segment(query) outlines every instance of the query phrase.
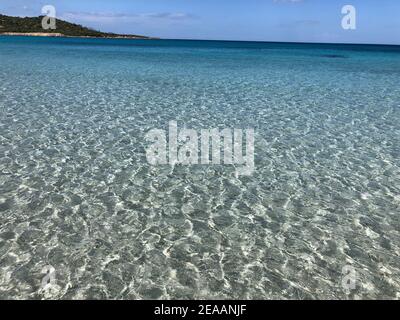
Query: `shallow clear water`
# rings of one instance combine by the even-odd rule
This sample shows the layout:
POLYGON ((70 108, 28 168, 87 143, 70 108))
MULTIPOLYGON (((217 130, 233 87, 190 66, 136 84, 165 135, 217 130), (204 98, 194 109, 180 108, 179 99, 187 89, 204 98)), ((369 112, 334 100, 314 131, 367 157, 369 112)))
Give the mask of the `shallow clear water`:
POLYGON ((352 46, 180 41, 150 41, 0 37, 0 298, 53 298, 182 299, 186 298, 307 299, 400 298, 400 48, 387 46, 352 46), (170 120, 177 120, 179 128, 255 128, 255 171, 253 175, 236 177, 234 166, 151 166, 147 163, 145 134, 152 128, 166 128, 170 120), (345 266, 354 266, 357 276, 356 288, 349 292, 342 286, 345 266), (41 289, 44 266, 55 267, 55 282, 50 291, 41 289))

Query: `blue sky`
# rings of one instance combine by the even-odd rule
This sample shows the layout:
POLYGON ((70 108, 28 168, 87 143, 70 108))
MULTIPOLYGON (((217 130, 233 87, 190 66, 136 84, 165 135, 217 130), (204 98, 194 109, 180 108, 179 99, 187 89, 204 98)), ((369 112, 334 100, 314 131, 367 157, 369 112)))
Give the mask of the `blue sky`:
POLYGON ((72 22, 76 22, 103 31, 123 33, 133 33, 166 38, 239 40, 274 41, 366 43, 377 43, 400 44, 400 0, 205 0, 40 0, 0 0, 0 12, 4 14, 23 16, 32 16, 41 15, 41 6, 51 4, 56 7, 58 17, 72 22), (342 15, 341 8, 348 3, 357 9, 357 30, 344 30, 341 26, 342 15))

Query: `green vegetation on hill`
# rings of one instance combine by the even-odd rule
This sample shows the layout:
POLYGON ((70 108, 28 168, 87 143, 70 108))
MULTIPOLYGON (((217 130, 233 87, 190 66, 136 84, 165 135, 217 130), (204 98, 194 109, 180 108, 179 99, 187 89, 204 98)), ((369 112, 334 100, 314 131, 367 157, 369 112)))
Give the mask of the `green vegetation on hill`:
POLYGON ((0 14, 0 33, 47 33, 62 34, 66 36, 97 37, 121 37, 140 38, 144 39, 148 37, 133 35, 123 35, 111 33, 106 33, 94 30, 83 26, 58 19, 56 21, 56 29, 54 30, 50 29, 45 31, 42 27, 42 22, 43 16, 35 17, 15 17, 3 15, 0 14))

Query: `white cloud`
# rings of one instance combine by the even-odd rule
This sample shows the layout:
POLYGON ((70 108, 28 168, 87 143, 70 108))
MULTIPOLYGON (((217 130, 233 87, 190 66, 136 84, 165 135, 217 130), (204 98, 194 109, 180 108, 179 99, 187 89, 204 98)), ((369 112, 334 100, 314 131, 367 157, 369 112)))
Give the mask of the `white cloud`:
POLYGON ((131 21, 146 20, 150 19, 175 20, 184 20, 196 18, 194 15, 186 13, 179 13, 181 12, 173 13, 168 12, 154 13, 144 13, 134 14, 118 13, 96 12, 66 12, 60 15, 60 19, 71 20, 76 20, 94 22, 98 22, 131 21))

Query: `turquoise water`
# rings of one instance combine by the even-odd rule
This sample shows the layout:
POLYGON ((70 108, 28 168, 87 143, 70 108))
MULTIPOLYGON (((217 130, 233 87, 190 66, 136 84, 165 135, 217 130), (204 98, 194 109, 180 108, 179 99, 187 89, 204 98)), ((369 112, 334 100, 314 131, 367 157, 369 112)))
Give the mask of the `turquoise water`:
POLYGON ((293 44, 189 41, 158 41, 0 37, 0 298, 111 299, 311 299, 400 298, 400 47, 390 46, 293 44), (154 128, 166 129, 170 120, 177 120, 179 128, 255 128, 255 172, 250 176, 237 176, 233 165, 150 166, 146 159, 145 133, 154 128), (343 286, 344 266, 353 267, 357 275, 355 289, 349 291, 343 286), (41 287, 45 266, 54 266, 55 272, 51 289, 41 287))

